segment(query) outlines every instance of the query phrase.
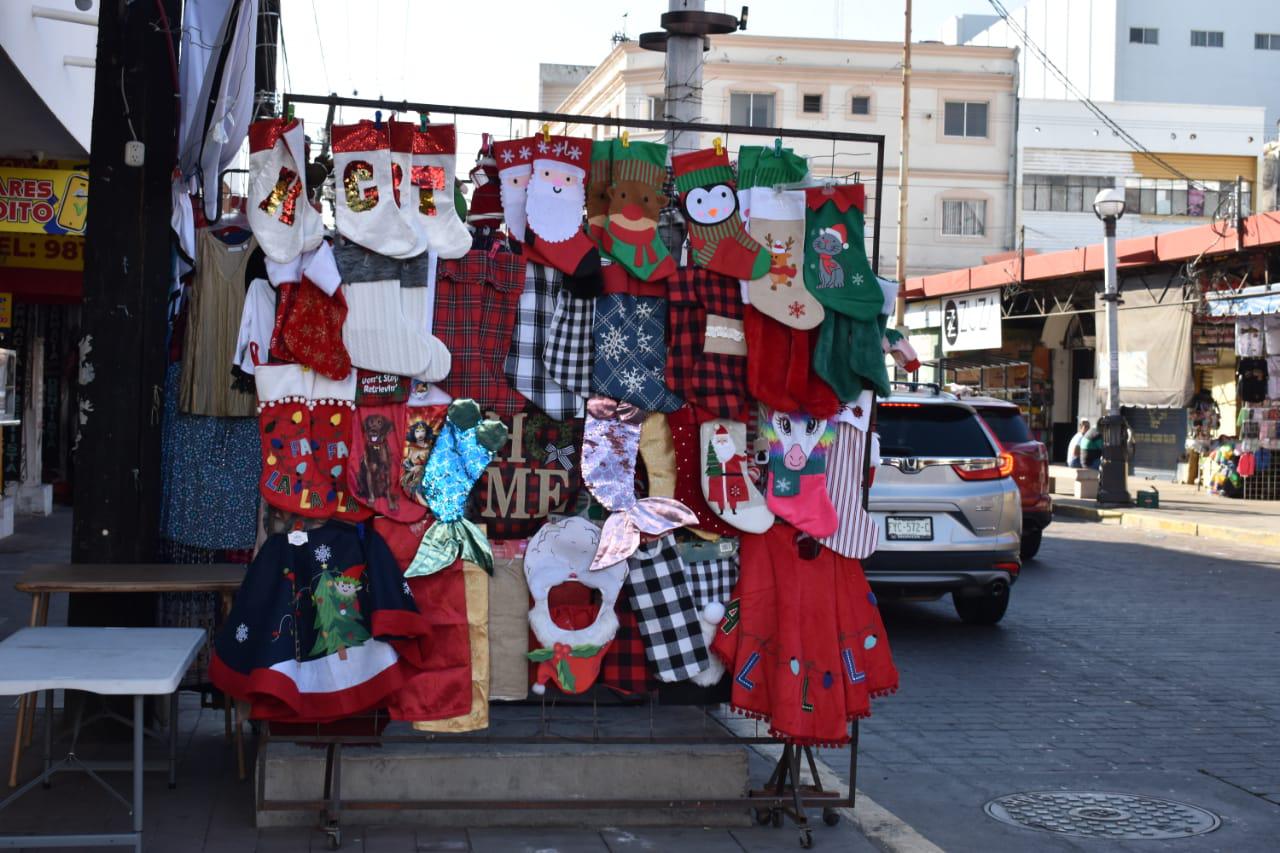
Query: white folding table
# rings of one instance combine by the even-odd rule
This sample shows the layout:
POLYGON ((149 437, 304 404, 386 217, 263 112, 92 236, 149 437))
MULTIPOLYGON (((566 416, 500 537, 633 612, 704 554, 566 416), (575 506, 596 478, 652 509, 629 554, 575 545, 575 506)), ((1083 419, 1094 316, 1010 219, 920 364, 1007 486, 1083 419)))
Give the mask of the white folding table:
POLYGON ((118 833, 0 836, 0 848, 35 848, 85 846, 130 846, 141 853, 143 818, 143 696, 175 694, 181 680, 205 641, 205 631, 197 628, 115 628, 37 627, 21 629, 0 643, 0 695, 18 695, 47 690, 76 690, 106 695, 133 695, 133 797, 130 805, 89 766, 71 754, 56 764, 49 763, 47 752, 44 771, 0 802, 0 811, 41 782, 46 782, 54 772, 72 767, 83 771, 131 809, 133 832, 118 833))

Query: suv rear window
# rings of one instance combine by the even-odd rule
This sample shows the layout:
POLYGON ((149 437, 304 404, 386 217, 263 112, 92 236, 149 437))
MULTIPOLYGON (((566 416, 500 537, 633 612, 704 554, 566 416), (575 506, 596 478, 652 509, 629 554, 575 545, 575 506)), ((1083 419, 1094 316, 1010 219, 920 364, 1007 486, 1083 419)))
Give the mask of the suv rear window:
POLYGON ((1031 441, 1032 437, 1025 420, 1018 409, 1010 407, 991 407, 978 409, 981 416, 1001 443, 1008 445, 1031 441))
POLYGON ((881 455, 887 457, 989 457, 996 454, 985 432, 973 412, 961 406, 942 404, 897 404, 890 402, 877 406, 877 429, 881 442, 881 455))

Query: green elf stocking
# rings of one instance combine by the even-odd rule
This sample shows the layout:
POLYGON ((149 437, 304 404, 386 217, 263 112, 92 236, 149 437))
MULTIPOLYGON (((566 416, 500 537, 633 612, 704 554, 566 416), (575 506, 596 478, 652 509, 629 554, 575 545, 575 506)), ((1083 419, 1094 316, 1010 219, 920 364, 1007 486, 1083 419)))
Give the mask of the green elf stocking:
POLYGON ((634 142, 627 144, 614 139, 611 143, 612 155, 612 182, 608 189, 609 201, 603 246, 612 258, 627 268, 640 281, 657 281, 675 272, 675 264, 657 231, 659 214, 668 201, 663 192, 667 146, 658 143, 634 142))
POLYGON ((766 275, 770 265, 770 256, 767 250, 745 232, 739 212, 734 176, 725 150, 706 149, 674 156, 672 164, 677 189, 681 197, 681 207, 687 223, 693 262, 696 266, 740 280, 751 280, 766 275))
POLYGON ((862 210, 865 206, 865 187, 861 183, 805 190, 806 202, 804 282, 808 290, 828 309, 862 321, 874 320, 883 308, 884 295, 867 259, 864 246, 864 222, 862 210))

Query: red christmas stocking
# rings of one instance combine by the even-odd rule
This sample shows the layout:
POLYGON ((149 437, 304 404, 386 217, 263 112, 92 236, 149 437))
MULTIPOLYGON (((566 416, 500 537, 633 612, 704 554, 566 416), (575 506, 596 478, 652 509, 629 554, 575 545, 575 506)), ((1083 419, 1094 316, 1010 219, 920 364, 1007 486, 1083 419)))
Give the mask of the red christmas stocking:
POLYGON ((315 372, 296 364, 256 365, 255 380, 259 401, 259 428, 261 444, 262 468, 259 489, 267 503, 284 511, 310 517, 327 517, 332 509, 324 504, 323 486, 319 479, 311 438, 311 414, 308 403, 315 378, 315 372))
POLYGON ((448 405, 410 406, 407 411, 407 424, 403 437, 402 461, 399 476, 400 488, 404 496, 426 508, 426 500, 419 488, 427 461, 444 426, 448 405))
POLYGON ((358 521, 369 517, 371 512, 356 501, 349 491, 347 469, 353 438, 353 425, 355 418, 355 372, 350 370, 345 378, 337 381, 317 375, 311 398, 311 438, 315 464, 324 487, 323 498, 325 505, 331 509, 333 517, 350 521, 358 521))
POLYGON ((770 270, 771 254, 746 232, 739 214, 734 176, 725 149, 718 154, 713 148, 673 156, 672 163, 676 184, 688 228, 694 263, 698 266, 735 278, 749 281, 763 276, 770 270))
POLYGON ((826 488, 826 455, 835 438, 834 421, 814 417, 802 412, 767 411, 768 419, 762 430, 770 445, 769 479, 766 497, 767 506, 779 517, 813 537, 828 537, 837 531, 838 518, 826 488))
POLYGON ((557 136, 549 137, 534 137, 533 171, 528 187, 526 206, 528 225, 526 240, 534 255, 566 275, 564 287, 576 295, 584 297, 597 296, 603 289, 599 252, 583 229, 583 212, 586 200, 585 189, 587 169, 592 148, 591 139, 557 136))
POLYGON ((499 195, 503 219, 512 238, 519 243, 525 243, 527 231, 527 190, 531 175, 534 138, 530 137, 494 143, 493 149, 499 176, 499 195))
POLYGON ((347 468, 350 490, 357 500, 377 513, 399 521, 410 523, 423 518, 425 507, 404 497, 400 483, 402 471, 402 442, 407 426, 407 406, 400 404, 357 407, 355 411, 351 456, 347 468))

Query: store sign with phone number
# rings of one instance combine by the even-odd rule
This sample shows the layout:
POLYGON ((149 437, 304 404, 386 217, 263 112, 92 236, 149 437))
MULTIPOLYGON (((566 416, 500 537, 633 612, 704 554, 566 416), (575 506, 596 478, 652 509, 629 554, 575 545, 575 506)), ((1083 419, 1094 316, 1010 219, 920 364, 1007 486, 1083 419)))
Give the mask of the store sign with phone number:
POLYGON ((84 266, 84 238, 77 236, 43 236, 0 233, 0 269, 8 268, 68 271, 82 271, 84 266))
POLYGON ((83 235, 87 218, 88 176, 83 172, 68 170, 52 170, 0 168, 0 232, 14 232, 50 235, 83 235))

